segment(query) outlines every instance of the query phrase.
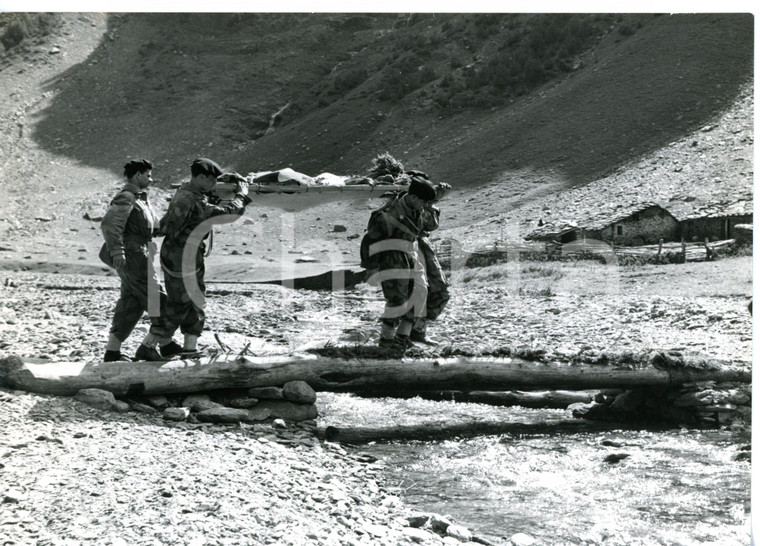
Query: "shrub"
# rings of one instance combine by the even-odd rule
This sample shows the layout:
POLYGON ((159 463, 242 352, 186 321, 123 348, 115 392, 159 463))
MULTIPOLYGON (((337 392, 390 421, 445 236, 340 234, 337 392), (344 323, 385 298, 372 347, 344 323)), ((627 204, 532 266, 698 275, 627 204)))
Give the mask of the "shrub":
POLYGON ((35 36, 41 36, 48 35, 59 23, 62 15, 53 13, 11 13, 7 14, 0 14, 0 23, 7 25, 3 32, 0 24, 0 42, 6 50, 8 50, 18 45, 27 38, 35 36))
POLYGON ((386 151, 386 152, 375 157, 372 161, 373 165, 369 172, 370 177, 375 178, 384 175, 389 174, 393 176, 397 176, 403 174, 404 170, 403 164, 386 151))
POLYGON ((522 296, 531 297, 551 297, 556 296, 551 287, 548 286, 543 288, 523 287, 519 287, 518 291, 518 295, 522 296))
POLYGON ((557 265, 539 264, 527 264, 524 268, 525 273, 531 273, 539 277, 549 277, 554 279, 558 279, 564 276, 564 272, 557 265))
POLYGON ((10 49, 21 43, 28 34, 28 31, 25 18, 19 18, 10 23, 0 39, 0 40, 6 49, 10 49))
POLYGON ((594 16, 579 14, 530 14, 502 16, 491 14, 483 14, 472 17, 475 37, 481 41, 487 40, 495 46, 482 62, 462 69, 463 89, 452 89, 449 79, 439 84, 447 89, 446 95, 437 95, 436 104, 450 108, 465 106, 487 106, 498 105, 511 98, 522 95, 543 84, 555 77, 572 69, 576 57, 594 44, 608 27, 612 16, 594 16))
POLYGON ((625 36, 629 36, 633 35, 636 31, 635 27, 632 25, 627 23, 623 23, 618 27, 618 31, 620 35, 625 36))
POLYGON ((384 74, 383 83, 379 93, 380 100, 398 100, 435 78, 435 73, 431 66, 426 65, 416 54, 406 54, 390 65, 384 74))
POLYGON ((344 93, 353 89, 365 81, 368 76, 367 70, 363 68, 358 68, 345 71, 337 74, 333 83, 332 91, 336 93, 344 93))

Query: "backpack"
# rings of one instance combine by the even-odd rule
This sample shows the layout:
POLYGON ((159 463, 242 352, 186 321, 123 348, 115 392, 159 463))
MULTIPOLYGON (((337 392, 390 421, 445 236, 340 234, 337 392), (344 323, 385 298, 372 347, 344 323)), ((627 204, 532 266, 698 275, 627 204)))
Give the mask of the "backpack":
MULTIPOLYGON (((367 230, 361 239, 360 248, 360 266, 367 270, 379 269, 379 253, 376 253, 370 256, 370 246, 378 241, 373 236, 372 238, 367 230)), ((387 205, 387 204, 371 213, 370 221, 377 214, 383 214, 383 210, 387 205)))
MULTIPOLYGON (((360 245, 360 266, 366 270, 379 269, 379 258, 382 253, 387 250, 379 250, 370 256, 370 250, 371 246, 384 238, 377 238, 371 237, 367 231, 362 238, 360 245)), ((387 212, 392 206, 405 192, 393 196, 395 197, 382 207, 372 212, 370 222, 375 215, 382 215, 386 223, 388 231, 395 227, 415 238, 420 234, 414 234, 408 227, 401 224, 390 215, 387 212)))
POLYGON ((368 235, 370 233, 365 233, 361 240, 360 247, 360 267, 367 270, 374 270, 379 268, 378 257, 379 259, 379 253, 370 256, 370 246, 377 241, 368 235))

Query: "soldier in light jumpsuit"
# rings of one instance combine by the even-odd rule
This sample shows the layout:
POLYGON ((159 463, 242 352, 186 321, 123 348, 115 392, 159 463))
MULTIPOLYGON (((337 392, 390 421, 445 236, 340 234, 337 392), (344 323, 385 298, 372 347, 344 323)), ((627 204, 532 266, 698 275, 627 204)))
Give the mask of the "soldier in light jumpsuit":
MULTIPOLYGON (((127 179, 126 185, 113 199, 101 222, 101 227, 108 255, 121 280, 120 295, 115 308, 104 359, 107 362, 132 360, 121 353, 121 347, 148 307, 149 290, 158 295, 161 306, 165 302, 166 294, 160 285, 151 265, 156 246, 151 240, 158 230, 158 218, 149 203, 146 190, 152 182, 152 165, 147 159, 129 161, 124 167, 124 174, 127 179)), ((156 316, 150 319, 155 324, 160 318, 156 316)))

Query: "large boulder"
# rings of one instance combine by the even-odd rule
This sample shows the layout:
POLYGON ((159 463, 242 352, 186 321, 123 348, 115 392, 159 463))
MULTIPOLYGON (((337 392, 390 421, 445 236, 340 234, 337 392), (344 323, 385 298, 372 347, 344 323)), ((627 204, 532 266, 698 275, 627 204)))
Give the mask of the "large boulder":
POLYGON ((77 392, 75 399, 92 407, 104 410, 118 411, 123 412, 129 409, 128 404, 116 400, 114 396, 111 392, 100 389, 92 388, 84 389, 77 392))
POLYGON ((641 408, 644 402, 644 397, 641 391, 635 390, 630 390, 616 396, 610 407, 610 409, 617 412, 626 413, 635 412, 641 408))
POLYGON ((281 400, 284 398, 283 389, 279 387, 255 387, 248 390, 248 397, 255 398, 261 400, 281 400))
POLYGON ((241 409, 221 407, 206 410, 197 413, 198 420, 203 422, 222 423, 233 423, 244 422, 248 423, 260 421, 269 418, 271 413, 268 409, 258 408, 258 407, 250 410, 246 409, 241 409))
POLYGON ((258 404, 259 400, 255 398, 234 398, 229 401, 229 406, 233 408, 246 409, 254 407, 258 404))
POLYGON ((185 421, 189 417, 190 413, 190 409, 185 407, 168 407, 163 412, 163 419, 167 421, 185 421))
POLYGON ((202 394, 191 394, 183 399, 181 406, 190 408, 191 411, 195 412, 199 412, 211 409, 219 408, 224 406, 216 402, 211 401, 208 395, 202 394))
POLYGON ((316 392, 304 381, 291 381, 284 385, 282 390, 285 399, 292 402, 302 404, 314 404, 316 401, 316 392))
POLYGON ((571 413, 574 418, 583 418, 592 420, 603 419, 607 417, 607 405, 595 402, 589 403, 578 403, 570 404, 567 408, 571 413))
POLYGON ((162 410, 169 407, 169 402, 166 396, 162 395, 153 395, 146 398, 147 402, 153 407, 159 410, 162 410))
POLYGON ((450 525, 446 530, 446 535, 454 538, 461 542, 470 542, 473 536, 470 530, 462 526, 458 525, 450 525))

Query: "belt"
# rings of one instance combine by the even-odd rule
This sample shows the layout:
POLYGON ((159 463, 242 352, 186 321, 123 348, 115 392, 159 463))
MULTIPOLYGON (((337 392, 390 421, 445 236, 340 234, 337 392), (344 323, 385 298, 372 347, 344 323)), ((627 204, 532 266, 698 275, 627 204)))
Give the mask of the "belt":
POLYGON ((135 243, 141 245, 147 245, 152 240, 149 238, 134 236, 129 236, 125 235, 123 238, 124 243, 128 242, 135 243))

